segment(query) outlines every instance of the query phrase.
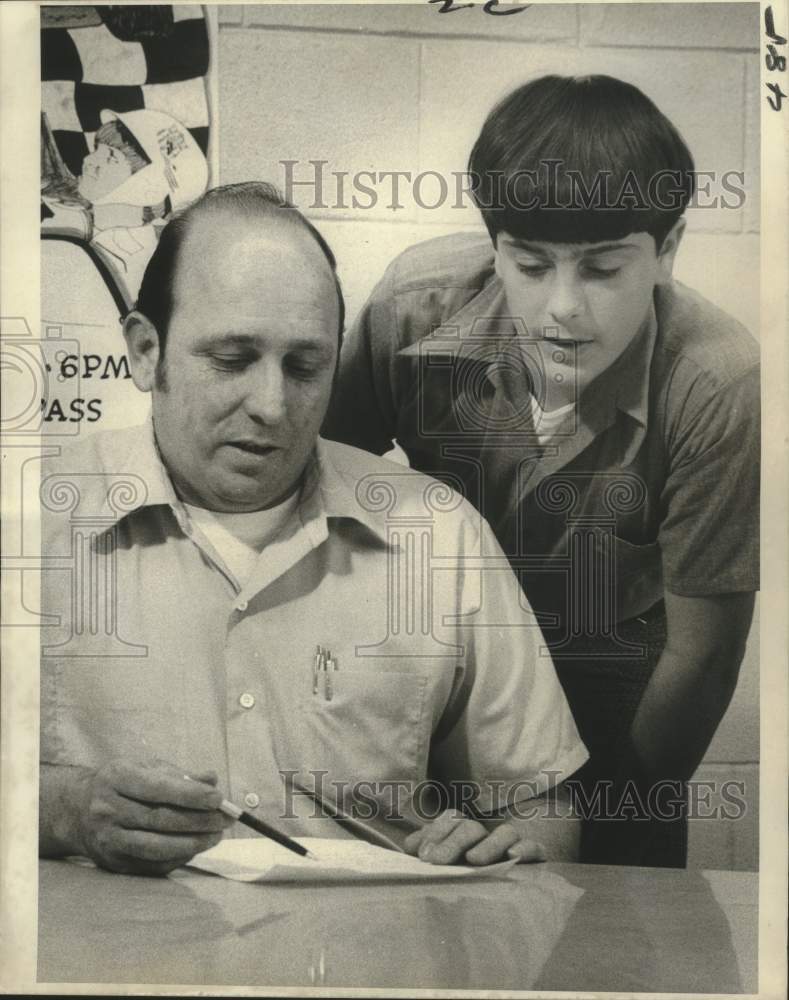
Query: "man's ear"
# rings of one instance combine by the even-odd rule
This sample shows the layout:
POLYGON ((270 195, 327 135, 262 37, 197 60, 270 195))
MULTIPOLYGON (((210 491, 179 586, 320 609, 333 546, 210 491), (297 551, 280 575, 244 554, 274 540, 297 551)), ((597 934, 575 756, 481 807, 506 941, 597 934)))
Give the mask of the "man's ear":
POLYGON ((658 255, 659 276, 658 283, 668 283, 672 277, 675 258, 686 226, 685 218, 679 218, 664 239, 658 255))
POLYGON ((154 384, 155 374, 160 352, 158 332, 151 322, 143 313, 134 310, 126 316, 123 326, 132 378, 136 387, 143 392, 150 392, 154 384))

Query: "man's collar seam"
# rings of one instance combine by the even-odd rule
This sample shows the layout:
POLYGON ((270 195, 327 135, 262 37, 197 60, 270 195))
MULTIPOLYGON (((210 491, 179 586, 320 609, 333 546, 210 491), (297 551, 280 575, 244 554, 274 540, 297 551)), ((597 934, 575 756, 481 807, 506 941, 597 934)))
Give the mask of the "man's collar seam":
POLYGON ((334 512, 325 514, 327 521, 344 521, 351 522, 360 526, 374 536, 379 543, 391 549, 396 548, 400 548, 398 544, 391 541, 387 536, 386 529, 379 526, 374 526, 370 520, 366 520, 358 515, 350 513, 340 513, 334 512))
POLYGON ((124 521, 133 516, 145 510, 156 507, 168 507, 172 510, 172 503, 167 500, 148 500, 131 510, 122 512, 114 517, 107 516, 105 526, 97 525, 99 533, 104 534, 118 526, 124 521))

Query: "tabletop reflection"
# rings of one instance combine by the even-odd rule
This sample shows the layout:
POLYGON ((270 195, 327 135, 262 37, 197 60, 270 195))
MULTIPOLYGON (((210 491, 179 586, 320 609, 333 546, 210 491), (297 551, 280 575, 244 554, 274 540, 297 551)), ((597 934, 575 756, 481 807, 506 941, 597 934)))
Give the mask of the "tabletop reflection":
POLYGON ((420 988, 429 989, 542 989, 737 992, 743 989, 729 923, 704 877, 692 873, 574 866, 519 866, 508 878, 459 883, 374 883, 332 886, 239 884, 194 871, 181 871, 164 880, 118 876, 64 862, 44 862, 41 867, 39 917, 39 982, 168 983, 212 985, 420 988))

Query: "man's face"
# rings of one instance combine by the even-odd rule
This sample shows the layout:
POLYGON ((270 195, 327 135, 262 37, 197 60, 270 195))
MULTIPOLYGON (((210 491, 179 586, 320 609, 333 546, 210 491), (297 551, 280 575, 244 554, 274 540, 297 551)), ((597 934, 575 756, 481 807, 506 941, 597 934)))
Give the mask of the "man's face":
POLYGON ((524 240, 500 232, 496 246, 496 270, 504 286, 509 312, 525 322, 530 338, 541 338, 540 353, 546 377, 548 409, 569 402, 619 357, 638 334, 648 314, 655 285, 670 274, 674 250, 657 255, 654 237, 646 233, 634 233, 620 240, 603 243, 565 244, 524 240))
POLYGON ((153 420, 159 449, 181 497, 188 502, 216 511, 247 512, 274 506, 295 490, 314 446, 328 404, 337 357, 338 302, 330 267, 310 235, 294 226, 222 213, 197 220, 187 235, 176 275, 174 308, 168 332, 164 362, 160 362, 153 390, 153 420))
POLYGON ((132 175, 132 170, 128 160, 122 151, 100 142, 94 151, 84 158, 82 166, 82 173, 78 181, 78 189, 81 195, 91 202, 95 202, 113 191, 132 175))

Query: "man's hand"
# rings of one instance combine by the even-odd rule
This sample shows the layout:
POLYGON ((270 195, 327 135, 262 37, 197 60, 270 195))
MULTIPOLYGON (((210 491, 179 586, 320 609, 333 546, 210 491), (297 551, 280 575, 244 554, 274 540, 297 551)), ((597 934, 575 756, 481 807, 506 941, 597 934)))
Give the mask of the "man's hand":
POLYGON ((490 831, 480 822, 465 817, 455 810, 446 810, 434 820, 408 836, 403 844, 406 852, 416 856, 427 863, 449 865, 457 862, 482 866, 514 858, 522 862, 533 862, 545 860, 545 853, 541 845, 534 841, 523 839, 510 823, 501 823, 490 831))
POLYGON ((42 807, 41 854, 48 855, 79 853, 88 856, 103 868, 127 874, 164 875, 221 841, 223 830, 234 821, 219 811, 222 796, 216 787, 218 776, 211 772, 186 776, 182 770, 159 760, 112 762, 97 770, 42 765, 42 807))

